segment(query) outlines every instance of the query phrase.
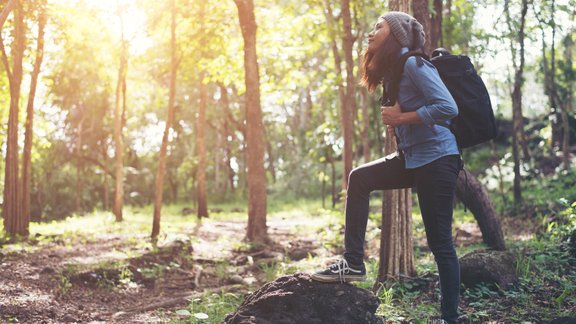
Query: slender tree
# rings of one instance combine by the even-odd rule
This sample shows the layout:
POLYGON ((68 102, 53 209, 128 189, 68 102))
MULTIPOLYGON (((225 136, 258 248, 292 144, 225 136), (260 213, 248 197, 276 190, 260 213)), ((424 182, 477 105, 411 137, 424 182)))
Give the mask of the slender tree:
POLYGON ((205 73, 200 73, 200 97, 199 110, 196 128, 197 133, 196 136, 196 142, 198 159, 197 176, 197 218, 208 217, 206 186, 206 158, 205 135, 206 114, 206 110, 208 98, 208 93, 206 84, 204 82, 205 73))
MULTIPOLYGON (((520 204, 522 201, 521 176, 520 171, 521 166, 520 149, 524 154, 524 160, 530 158, 525 135, 522 108, 522 86, 524 82, 525 50, 525 31, 526 17, 528 6, 528 0, 522 0, 521 13, 519 24, 516 37, 510 39, 510 47, 513 58, 512 61, 514 69, 514 78, 513 87, 511 92, 513 111, 513 140, 512 149, 514 164, 514 179, 513 184, 514 200, 515 204, 520 204), (519 45, 518 53, 516 49, 519 45)), ((510 0, 505 0, 505 10, 506 20, 508 28, 511 33, 515 31, 511 17, 510 0)))
POLYGON ((4 224, 5 231, 11 236, 28 234, 28 225, 21 216, 21 199, 20 201, 21 189, 19 175, 18 122, 19 107, 23 69, 22 65, 25 47, 25 34, 24 11, 21 3, 17 2, 14 6, 14 38, 11 51, 12 65, 11 67, 4 44, 4 40, 0 37, 0 46, 2 53, 2 61, 8 77, 10 92, 10 105, 6 146, 3 210, 4 224))
POLYGON ((152 241, 156 241, 160 231, 160 224, 163 193, 163 183, 165 172, 166 157, 170 130, 174 121, 174 115, 176 88, 176 76, 178 67, 178 63, 176 43, 176 18, 177 8, 174 0, 170 0, 171 24, 170 30, 171 34, 170 47, 171 58, 170 65, 169 101, 168 102, 166 123, 158 160, 158 166, 155 183, 154 209, 152 233, 151 234, 152 241))
MULTIPOLYGON (((433 4, 434 12, 431 18, 430 39, 430 43, 429 48, 434 49, 439 47, 443 47, 442 27, 443 13, 443 0, 433 0, 433 4)), ((431 54, 430 52, 427 54, 431 54)))
POLYGON ((223 84, 219 84, 220 94, 220 102, 222 106, 222 110, 224 111, 224 118, 222 118, 222 127, 224 142, 224 150, 225 156, 224 160, 227 177, 226 185, 224 187, 223 193, 225 194, 227 190, 225 189, 229 186, 230 190, 234 193, 235 187, 234 180, 235 176, 235 172, 232 166, 232 153, 231 144, 229 139, 232 138, 233 134, 231 126, 234 122, 232 114, 231 114, 229 105, 230 105, 228 94, 228 90, 223 84))
POLYGON ((354 134, 353 130, 354 124, 354 113, 356 109, 355 93, 357 81, 354 75, 354 70, 353 49, 356 38, 352 33, 352 23, 350 5, 350 0, 341 0, 341 13, 343 26, 342 47, 344 54, 346 74, 346 82, 344 100, 341 106, 341 120, 344 142, 344 181, 344 188, 347 187, 347 178, 353 167, 353 148, 354 134))
POLYGON ((43 1, 39 4, 37 44, 36 54, 31 77, 27 108, 25 127, 25 138, 23 155, 22 180, 22 216, 25 227, 29 223, 30 217, 30 204, 31 170, 31 156, 34 133, 33 134, 34 116, 34 102, 36 95, 37 83, 43 59, 44 51, 44 40, 45 28, 47 20, 46 7, 46 3, 43 1))
POLYGON ((268 240, 266 221, 267 198, 266 187, 266 177, 264 163, 264 153, 265 149, 262 113, 260 98, 260 85, 256 44, 256 36, 257 26, 255 17, 253 0, 234 0, 238 10, 239 21, 244 42, 244 63, 246 91, 245 95, 246 115, 246 140, 247 162, 248 210, 248 217, 247 240, 254 242, 264 242, 268 240))
POLYGON ((124 168, 123 153, 124 149, 123 138, 124 114, 126 102, 126 79, 128 60, 128 45, 124 35, 124 22, 122 10, 118 4, 118 14, 120 22, 121 34, 121 41, 120 56, 116 89, 115 97, 114 116, 114 132, 115 154, 115 193, 114 198, 113 213, 117 222, 121 222, 123 218, 124 184, 124 168))
MULTIPOLYGON (((573 62, 573 54, 574 40, 572 39, 574 32, 574 28, 572 27, 564 39, 564 50, 565 67, 566 71, 564 73, 567 79, 565 104, 562 107, 562 114, 563 136, 562 140, 563 162, 563 168, 568 171, 571 167, 570 136, 570 131, 569 114, 574 112, 573 106, 574 104, 574 83, 576 75, 575 74, 573 62)), ((576 17, 576 10, 573 10, 572 15, 572 21, 574 21, 576 17)))

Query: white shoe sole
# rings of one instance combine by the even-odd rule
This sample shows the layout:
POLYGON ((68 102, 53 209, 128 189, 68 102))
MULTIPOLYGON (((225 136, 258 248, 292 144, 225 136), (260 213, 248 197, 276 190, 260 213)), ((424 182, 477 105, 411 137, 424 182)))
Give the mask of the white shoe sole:
POLYGON ((347 275, 343 275, 342 277, 330 275, 313 274, 309 276, 314 280, 321 282, 339 282, 343 281, 346 282, 361 281, 365 281, 366 279, 366 275, 360 276, 355 275, 353 276, 347 275))

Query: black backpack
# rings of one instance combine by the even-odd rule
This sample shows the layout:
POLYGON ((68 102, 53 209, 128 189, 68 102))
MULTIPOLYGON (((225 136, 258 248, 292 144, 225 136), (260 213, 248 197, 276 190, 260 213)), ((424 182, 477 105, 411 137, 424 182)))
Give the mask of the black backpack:
MULTIPOLYGON (((466 148, 494 139, 497 135, 497 127, 489 95, 485 85, 468 57, 463 55, 451 55, 447 50, 440 48, 432 52, 432 57, 429 61, 436 67, 443 82, 453 97, 459 109, 459 114, 451 121, 450 129, 454 134, 460 149, 466 148)), ((384 87, 384 94, 382 100, 383 105, 393 105, 397 97, 399 84, 406 60, 412 56, 416 56, 420 66, 423 64, 420 60, 429 58, 424 54, 414 50, 402 55, 395 71, 388 92, 384 87)))

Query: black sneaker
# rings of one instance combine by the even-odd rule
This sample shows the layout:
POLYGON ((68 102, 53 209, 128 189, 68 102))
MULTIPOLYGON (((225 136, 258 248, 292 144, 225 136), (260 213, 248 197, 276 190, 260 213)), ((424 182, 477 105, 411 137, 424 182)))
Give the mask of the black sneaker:
POLYGON ((317 272, 311 275, 311 279, 322 282, 342 282, 340 283, 355 281, 366 281, 366 271, 365 267, 363 263, 359 266, 353 266, 349 265, 345 259, 342 259, 331 265, 325 270, 317 272))

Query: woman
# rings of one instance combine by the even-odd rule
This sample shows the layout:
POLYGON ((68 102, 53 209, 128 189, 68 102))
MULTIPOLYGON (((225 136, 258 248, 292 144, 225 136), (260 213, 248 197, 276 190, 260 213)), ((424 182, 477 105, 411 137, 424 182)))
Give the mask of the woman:
MULTIPOLYGON (((365 280, 366 274, 364 263, 364 241, 369 209, 369 196, 371 191, 415 187, 425 227, 428 244, 435 258, 439 271, 442 299, 441 303, 442 319, 449 323, 457 323, 459 296, 460 274, 459 265, 452 239, 452 223, 453 203, 456 181, 461 164, 459 153, 455 138, 447 126, 450 120, 458 114, 457 106, 432 64, 418 57, 407 58, 400 81, 396 103, 392 106, 381 106, 382 121, 387 126, 389 134, 395 134, 399 144, 399 152, 353 169, 349 176, 346 201, 345 253, 343 259, 323 270, 312 275, 313 280, 328 282, 357 281, 365 280)), ((378 19, 374 29, 368 36, 368 47, 363 56, 362 68, 363 72, 362 83, 372 93, 382 82, 389 89, 391 76, 401 55, 411 50, 422 50, 425 38, 421 23, 409 15, 401 12, 389 12, 378 19)))

